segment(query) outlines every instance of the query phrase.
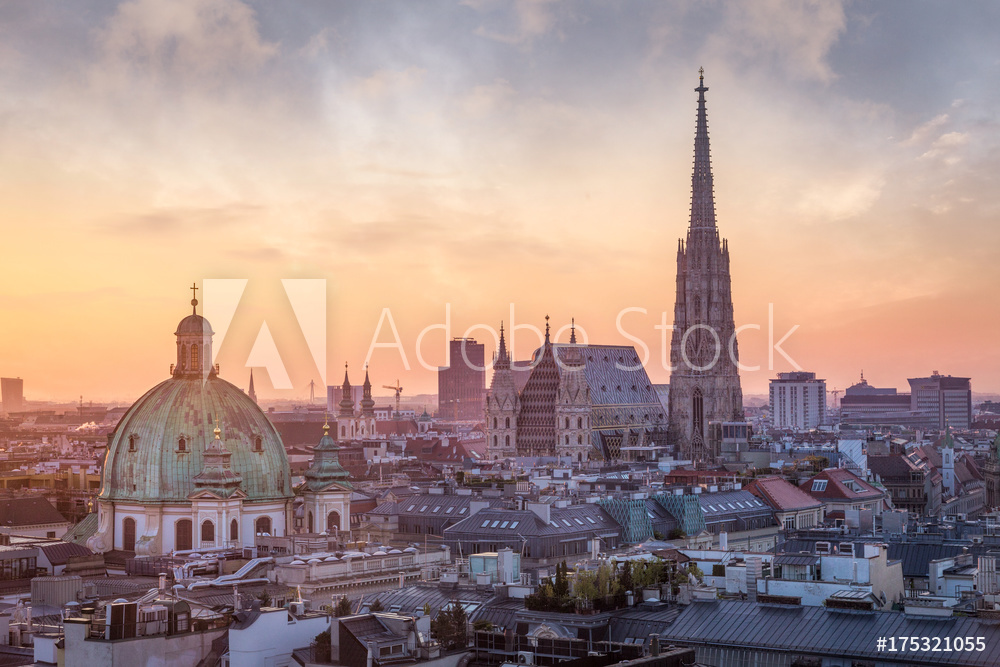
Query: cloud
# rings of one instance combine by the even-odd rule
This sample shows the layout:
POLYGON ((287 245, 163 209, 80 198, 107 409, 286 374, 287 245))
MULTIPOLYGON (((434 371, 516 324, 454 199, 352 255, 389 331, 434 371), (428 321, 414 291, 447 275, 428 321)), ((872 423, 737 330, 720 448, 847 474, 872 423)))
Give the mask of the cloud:
POLYGON ((356 79, 350 87, 351 91, 359 97, 371 100, 383 99, 391 95, 407 93, 412 89, 420 85, 426 74, 426 70, 412 65, 404 70, 397 70, 381 69, 367 77, 356 79))
MULTIPOLYGON (((514 23, 514 26, 509 26, 504 30, 497 30, 481 25, 475 30, 475 34, 498 42, 513 45, 521 45, 529 43, 550 33, 557 24, 556 10, 557 0, 516 0, 513 6, 513 16, 506 17, 506 23, 514 23)), ((485 12, 495 4, 482 0, 467 0, 463 4, 485 12)))
POLYGON ((475 86, 471 92, 461 99, 460 103, 464 111, 471 116, 480 117, 488 115, 509 104, 515 94, 515 90, 506 79, 497 79, 492 84, 475 86))
POLYGON ((909 138, 901 142, 900 145, 905 146, 914 146, 926 142, 926 140, 948 122, 949 116, 946 112, 938 115, 914 129, 909 138))
POLYGON ((222 84, 235 73, 254 71, 277 54, 279 46, 261 39, 254 10, 238 0, 182 0, 170 2, 155 0, 133 0, 121 4, 107 23, 97 34, 97 40, 103 55, 102 69, 106 74, 140 78, 162 83, 170 82, 222 84))
POLYGON ((786 72, 800 79, 812 79, 827 83, 836 77, 827 61, 828 52, 846 30, 847 22, 842 2, 834 0, 766 0, 748 2, 738 1, 725 3, 723 11, 723 26, 709 41, 709 51, 724 56, 733 56, 757 60, 771 57, 786 72))

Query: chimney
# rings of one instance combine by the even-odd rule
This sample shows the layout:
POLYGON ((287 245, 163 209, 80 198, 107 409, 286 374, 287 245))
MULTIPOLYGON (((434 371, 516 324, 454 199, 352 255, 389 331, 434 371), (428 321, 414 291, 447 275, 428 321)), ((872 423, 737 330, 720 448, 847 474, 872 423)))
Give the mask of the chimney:
POLYGON ((550 506, 546 503, 527 503, 527 509, 533 512, 543 520, 546 524, 550 522, 551 519, 550 514, 550 506))
POLYGON ((374 643, 370 641, 367 645, 367 654, 366 667, 373 667, 374 659, 374 643))
POLYGON ((158 576, 158 582, 159 594, 162 599, 165 595, 166 591, 166 580, 167 574, 162 572, 158 576))

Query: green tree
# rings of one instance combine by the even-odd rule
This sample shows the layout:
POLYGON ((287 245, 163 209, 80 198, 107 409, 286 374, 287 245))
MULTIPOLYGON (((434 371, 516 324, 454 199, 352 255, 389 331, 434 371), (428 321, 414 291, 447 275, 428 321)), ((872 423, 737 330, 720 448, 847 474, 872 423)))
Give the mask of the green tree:
POLYGON ((257 599, 261 602, 261 607, 270 607, 272 603, 272 599, 270 595, 267 590, 263 590, 257 595, 257 599))
POLYGON ((455 473, 455 480, 458 485, 461 486, 464 484, 465 474, 464 470, 460 470, 455 473))
POLYGON ((385 610, 380 600, 376 598, 369 606, 369 612, 381 612, 385 610))
POLYGON ((430 617, 432 614, 432 609, 429 603, 425 603, 423 607, 423 612, 424 616, 430 617))
POLYGON ((331 657, 331 632, 328 628, 314 638, 315 648, 315 658, 318 662, 325 663, 330 661, 331 657))
POLYGON ((350 602, 346 596, 342 596, 338 602, 334 610, 334 615, 337 617, 341 617, 351 615, 352 611, 352 607, 350 602))
POLYGON ((553 593, 555 597, 564 598, 569 595, 568 567, 565 561, 556 565, 555 583, 553 585, 553 593))
POLYGON ((452 650, 464 648, 468 645, 468 619, 465 610, 456 600, 447 608, 440 611, 437 617, 432 623, 432 633, 445 650, 452 650))
POLYGON ((626 592, 634 590, 635 584, 633 578, 631 561, 627 560, 622 565, 618 577, 618 579, 621 589, 626 592))

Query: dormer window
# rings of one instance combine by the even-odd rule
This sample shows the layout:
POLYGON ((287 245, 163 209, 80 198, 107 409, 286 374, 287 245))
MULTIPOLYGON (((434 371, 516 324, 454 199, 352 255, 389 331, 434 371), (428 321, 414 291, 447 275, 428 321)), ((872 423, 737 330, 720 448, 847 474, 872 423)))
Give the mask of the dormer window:
POLYGON ((136 451, 136 443, 137 439, 135 435, 130 435, 128 439, 128 451, 132 452, 136 451))
POLYGON ((180 452, 187 452, 187 445, 186 438, 180 437, 177 444, 177 450, 180 452))
POLYGON ((254 441, 253 448, 255 452, 262 452, 262 438, 259 436, 255 436, 254 441))

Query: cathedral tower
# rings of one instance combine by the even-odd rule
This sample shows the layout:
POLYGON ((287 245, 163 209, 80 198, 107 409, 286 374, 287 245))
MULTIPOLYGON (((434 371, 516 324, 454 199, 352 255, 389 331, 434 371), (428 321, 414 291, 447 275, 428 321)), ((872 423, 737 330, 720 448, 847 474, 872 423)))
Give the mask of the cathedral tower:
POLYGON ((704 77, 701 69, 698 103, 690 221, 686 242, 679 241, 677 253, 676 297, 671 345, 671 372, 669 399, 669 416, 672 439, 679 447, 682 456, 698 460, 711 458, 706 445, 709 422, 740 421, 744 419, 731 293, 730 260, 727 241, 720 238, 716 223, 705 95, 704 77))
POLYGON ((592 449, 590 423, 592 404, 590 388, 585 373, 585 362, 582 350, 577 343, 574 320, 571 329, 570 345, 558 347, 557 360, 561 369, 561 380, 557 394, 555 407, 556 431, 555 445, 559 456, 569 458, 577 462, 586 462, 592 449))
POLYGON ((499 348, 493 367, 494 372, 486 399, 486 417, 487 455, 488 459, 495 460, 515 456, 516 450, 517 417, 520 407, 519 398, 504 335, 503 325, 501 323, 499 348))

